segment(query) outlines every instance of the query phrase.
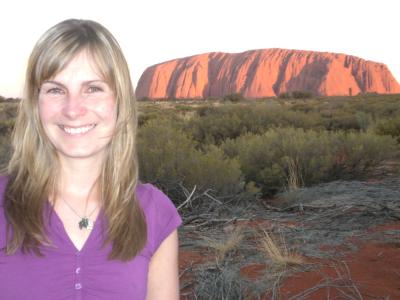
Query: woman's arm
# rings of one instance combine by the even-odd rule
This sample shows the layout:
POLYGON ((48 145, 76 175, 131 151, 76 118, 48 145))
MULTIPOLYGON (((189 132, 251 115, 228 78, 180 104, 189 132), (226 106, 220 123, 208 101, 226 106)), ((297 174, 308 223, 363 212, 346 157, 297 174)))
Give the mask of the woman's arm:
POLYGON ((177 230, 174 230, 160 245, 154 254, 149 264, 148 285, 147 300, 157 300, 161 299, 170 300, 175 300, 179 299, 179 285, 178 262, 178 235, 177 230))

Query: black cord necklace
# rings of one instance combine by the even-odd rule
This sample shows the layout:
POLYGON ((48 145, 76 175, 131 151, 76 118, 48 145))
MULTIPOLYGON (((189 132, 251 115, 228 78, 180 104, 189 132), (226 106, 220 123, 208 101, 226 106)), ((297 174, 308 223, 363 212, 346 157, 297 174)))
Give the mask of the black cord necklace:
POLYGON ((83 229, 92 230, 94 226, 95 221, 90 220, 91 215, 96 211, 97 207, 97 206, 94 208, 90 214, 86 216, 86 206, 85 209, 85 214, 83 217, 79 215, 71 205, 66 201, 62 198, 61 198, 66 205, 80 218, 80 222, 79 220, 78 225, 81 230, 83 229))

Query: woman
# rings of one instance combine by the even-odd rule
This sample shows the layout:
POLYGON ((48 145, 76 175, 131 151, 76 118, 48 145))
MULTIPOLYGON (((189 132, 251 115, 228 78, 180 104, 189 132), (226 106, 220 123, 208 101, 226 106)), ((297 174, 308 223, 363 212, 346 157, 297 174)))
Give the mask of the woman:
POLYGON ((25 96, 20 106, 13 137, 14 152, 5 175, 0 181, 0 299, 178 299, 178 245, 177 228, 181 223, 181 219, 171 201, 160 191, 151 185, 138 183, 138 169, 135 144, 137 118, 134 94, 127 64, 117 42, 107 29, 95 22, 82 20, 66 20, 49 29, 38 41, 30 56, 26 76, 25 96))

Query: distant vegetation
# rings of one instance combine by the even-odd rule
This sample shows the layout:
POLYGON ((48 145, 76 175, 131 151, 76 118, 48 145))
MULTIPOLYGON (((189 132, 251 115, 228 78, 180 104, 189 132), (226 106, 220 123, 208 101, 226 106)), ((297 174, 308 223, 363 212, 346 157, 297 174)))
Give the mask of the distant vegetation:
MULTIPOLYGON (((194 101, 139 102, 139 120, 140 128, 138 140, 140 165, 140 176, 143 181, 156 183, 173 195, 179 186, 183 186, 190 190, 195 186, 199 190, 211 189, 215 195, 230 195, 243 191, 260 196, 273 195, 278 192, 335 180, 365 179, 373 175, 377 168, 388 162, 399 162, 400 138, 400 95, 362 95, 350 97, 317 97, 302 100, 304 95, 287 95, 282 97, 248 101, 238 94, 232 94, 220 100, 194 101)), ((0 101, 1 163, 7 162, 9 154, 9 136, 14 120, 17 105, 13 102, 0 101)))
POLYGON ((11 152, 10 137, 9 139, 14 124, 15 118, 17 111, 17 107, 18 103, 17 99, 5 98, 0 95, 0 166, 4 166, 8 162, 11 152))
POLYGON ((216 100, 200 101, 196 100, 156 102, 140 102, 140 115, 141 133, 139 139, 142 178, 146 181, 157 182, 172 191, 175 183, 181 183, 189 189, 195 185, 199 188, 213 188, 217 194, 235 193, 241 190, 260 195, 272 195, 280 191, 336 180, 364 179, 374 175, 375 171, 387 162, 399 162, 400 122, 400 95, 362 95, 350 97, 322 97, 306 99, 300 99, 304 94, 299 93, 298 98, 273 98, 249 101, 236 94, 227 96, 221 101, 216 100))

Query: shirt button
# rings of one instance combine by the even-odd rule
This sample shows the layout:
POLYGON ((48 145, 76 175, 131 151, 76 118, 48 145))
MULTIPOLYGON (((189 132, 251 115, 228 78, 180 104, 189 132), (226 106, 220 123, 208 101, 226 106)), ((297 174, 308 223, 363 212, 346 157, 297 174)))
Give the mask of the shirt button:
POLYGON ((78 290, 82 288, 82 285, 80 283, 76 283, 75 285, 75 289, 78 290))
POLYGON ((78 274, 80 273, 81 269, 79 266, 77 269, 76 267, 75 273, 78 274))

